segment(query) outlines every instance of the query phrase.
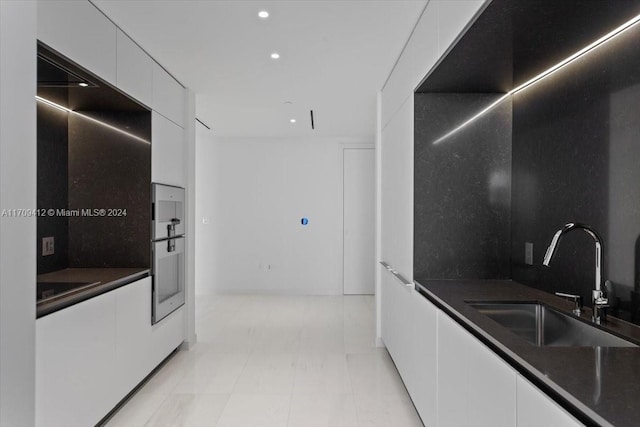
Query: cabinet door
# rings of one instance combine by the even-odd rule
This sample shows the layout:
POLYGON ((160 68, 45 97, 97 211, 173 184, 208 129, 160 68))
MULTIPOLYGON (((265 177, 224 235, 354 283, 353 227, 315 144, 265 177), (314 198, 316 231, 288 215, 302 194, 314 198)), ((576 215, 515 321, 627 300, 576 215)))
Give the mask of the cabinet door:
POLYGON ((403 380, 407 378, 413 371, 410 360, 411 344, 413 337, 413 326, 411 323, 410 303, 411 295, 415 291, 402 285, 392 274, 383 268, 382 279, 384 287, 383 294, 383 339, 388 350, 403 380))
POLYGON ((185 146, 184 141, 184 133, 183 129, 160 114, 153 112, 152 117, 152 181, 154 182, 184 187, 185 174, 184 167, 185 146))
POLYGON ((406 100, 390 122, 382 132, 381 154, 382 158, 381 196, 382 208, 381 218, 382 222, 381 239, 382 259, 390 264, 408 279, 412 281, 413 265, 413 192, 414 184, 413 180, 414 150, 414 98, 412 93, 406 100))
POLYGON ((129 95, 151 108, 153 96, 153 68, 154 62, 147 54, 124 33, 118 29, 117 32, 117 86, 129 95))
POLYGON ((440 427, 488 427, 514 427, 516 420, 516 373, 501 359, 441 310, 438 314, 438 418, 440 427))
POLYGON ((115 290, 116 324, 116 366, 117 375, 116 379, 118 392, 123 397, 128 393, 154 369, 153 358, 151 354, 151 307, 152 303, 151 288, 151 276, 122 287, 115 290))
POLYGON ((484 0, 462 0, 460 1, 440 1, 435 4, 439 7, 438 16, 438 55, 441 56, 452 44, 469 23, 485 2, 484 0))
POLYGON ((178 82, 161 67, 157 63, 153 63, 153 109, 180 126, 184 127, 184 111, 185 107, 184 94, 184 89, 178 82))
POLYGON ((536 427, 543 426, 566 427, 577 427, 583 425, 552 400, 544 393, 519 374, 517 377, 517 427, 536 427))
POLYGON ((39 0, 38 5, 38 39, 88 70, 110 83, 116 84, 116 26, 88 1, 66 0, 39 0))
POLYGON ((115 297, 112 291, 41 318, 36 320, 36 425, 44 427, 84 427, 94 425, 110 411, 123 396, 118 395, 113 383, 115 372, 115 297))
POLYGON ((382 338, 386 348, 397 365, 397 349, 400 347, 398 330, 400 329, 401 321, 403 316, 397 300, 398 291, 392 274, 380 265, 381 270, 381 305, 382 327, 382 338))
POLYGON ((428 300, 417 292, 413 291, 411 295, 409 308, 410 318, 410 328, 413 336, 409 346, 408 366, 410 370, 404 378, 405 383, 414 404, 425 426, 425 427, 437 426, 437 323, 438 309, 428 300))

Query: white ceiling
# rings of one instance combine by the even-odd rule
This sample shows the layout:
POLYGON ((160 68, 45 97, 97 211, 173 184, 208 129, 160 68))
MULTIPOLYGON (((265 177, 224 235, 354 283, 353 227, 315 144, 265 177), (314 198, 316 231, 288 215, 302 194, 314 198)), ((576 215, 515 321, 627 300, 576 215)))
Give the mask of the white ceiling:
POLYGON ((196 109, 198 118, 213 127, 215 134, 226 136, 329 136, 372 137, 375 129, 376 97, 425 5, 426 0, 366 1, 345 0, 341 1, 266 1, 92 0, 95 4, 177 78, 197 94, 196 109), (309 109, 314 109, 316 131, 311 131, 309 109), (267 10, 271 16, 264 21, 257 16, 259 10, 267 10), (270 54, 277 51, 282 57, 276 61, 271 59, 270 54), (288 121, 292 118, 298 120, 294 125, 288 121))

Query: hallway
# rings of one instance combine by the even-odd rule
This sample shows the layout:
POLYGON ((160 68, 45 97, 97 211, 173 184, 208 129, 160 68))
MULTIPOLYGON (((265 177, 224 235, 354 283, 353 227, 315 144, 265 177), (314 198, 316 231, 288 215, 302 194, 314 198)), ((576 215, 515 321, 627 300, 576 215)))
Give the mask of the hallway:
POLYGON ((374 348, 375 325, 374 296, 225 296, 203 297, 197 299, 196 325, 198 344, 189 351, 179 352, 138 391, 105 425, 112 427, 179 427, 421 427, 421 423, 386 349, 374 348))

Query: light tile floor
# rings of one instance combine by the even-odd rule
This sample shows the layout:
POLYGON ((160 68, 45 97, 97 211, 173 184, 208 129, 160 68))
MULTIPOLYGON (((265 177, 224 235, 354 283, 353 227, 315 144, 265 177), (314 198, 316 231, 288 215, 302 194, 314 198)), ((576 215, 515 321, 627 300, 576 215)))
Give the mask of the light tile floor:
POLYGON ((418 427, 422 425, 395 368, 386 350, 374 347, 374 300, 372 296, 303 297, 275 296, 217 296, 198 298, 196 310, 196 329, 199 341, 191 350, 179 352, 140 389, 105 425, 111 427, 418 427))

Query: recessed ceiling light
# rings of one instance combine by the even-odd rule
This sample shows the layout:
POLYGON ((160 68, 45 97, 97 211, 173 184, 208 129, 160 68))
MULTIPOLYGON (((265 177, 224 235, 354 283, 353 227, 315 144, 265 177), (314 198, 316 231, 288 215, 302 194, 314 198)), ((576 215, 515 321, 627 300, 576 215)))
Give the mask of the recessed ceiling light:
POLYGON ((291 124, 292 123, 296 123, 296 119, 290 119, 291 124))
POLYGON ((78 85, 82 87, 87 87, 89 86, 88 83, 82 82, 78 83, 78 85))
POLYGON ((272 59, 279 59, 280 57, 279 53, 275 52, 270 55, 272 59))
POLYGON ((269 17, 269 13, 267 11, 263 10, 258 13, 258 16, 263 19, 265 19, 269 17))

